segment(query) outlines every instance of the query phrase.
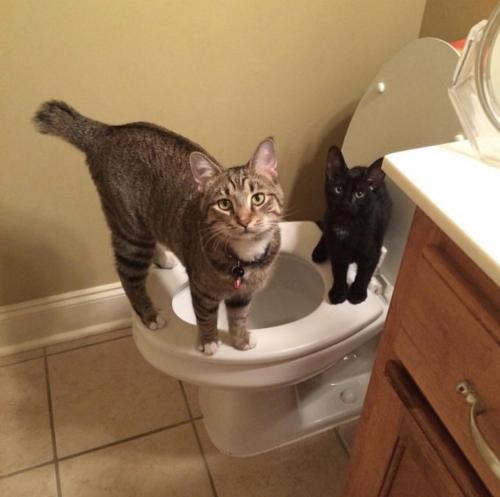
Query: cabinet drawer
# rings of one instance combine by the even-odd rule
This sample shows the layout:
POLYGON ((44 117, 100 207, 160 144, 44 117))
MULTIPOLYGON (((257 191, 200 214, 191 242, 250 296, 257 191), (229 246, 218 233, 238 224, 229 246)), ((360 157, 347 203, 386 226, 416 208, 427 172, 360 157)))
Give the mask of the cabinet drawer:
POLYGON ((493 493, 500 492, 500 483, 478 453, 471 435, 469 420, 470 407, 456 390, 457 384, 463 380, 469 380, 487 409, 477 417, 478 426, 487 442, 496 454, 500 455, 500 356, 498 311, 500 307, 498 287, 488 280, 486 293, 482 281, 480 286, 476 280, 478 269, 443 235, 434 233, 412 271, 412 282, 406 288, 404 304, 399 306, 398 330, 393 346, 395 353, 410 373, 464 453, 493 493))

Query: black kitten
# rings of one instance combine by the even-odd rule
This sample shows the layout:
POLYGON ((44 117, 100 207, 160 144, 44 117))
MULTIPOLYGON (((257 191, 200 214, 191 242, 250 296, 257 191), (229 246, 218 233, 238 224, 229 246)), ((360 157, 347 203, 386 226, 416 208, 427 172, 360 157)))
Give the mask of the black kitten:
POLYGON ((329 258, 331 262, 334 282, 329 294, 330 303, 337 304, 347 300, 353 304, 358 304, 367 298, 367 287, 379 260, 384 234, 390 218, 392 203, 384 183, 385 173, 381 170, 382 158, 367 167, 360 166, 349 169, 339 148, 333 145, 328 152, 325 187, 327 205, 324 221, 323 234, 312 254, 313 262, 323 262, 329 258), (357 263, 357 272, 355 280, 349 288, 346 280, 348 264, 357 263))

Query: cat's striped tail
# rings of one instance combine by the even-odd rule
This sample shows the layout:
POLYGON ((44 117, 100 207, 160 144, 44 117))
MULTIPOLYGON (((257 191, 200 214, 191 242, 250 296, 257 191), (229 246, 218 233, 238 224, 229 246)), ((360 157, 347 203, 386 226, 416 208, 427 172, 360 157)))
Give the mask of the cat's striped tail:
POLYGON ((51 100, 42 104, 33 118, 33 122, 40 133, 55 135, 69 142, 84 152, 95 149, 104 133, 107 125, 88 118, 80 114, 74 109, 64 102, 55 100, 51 100))

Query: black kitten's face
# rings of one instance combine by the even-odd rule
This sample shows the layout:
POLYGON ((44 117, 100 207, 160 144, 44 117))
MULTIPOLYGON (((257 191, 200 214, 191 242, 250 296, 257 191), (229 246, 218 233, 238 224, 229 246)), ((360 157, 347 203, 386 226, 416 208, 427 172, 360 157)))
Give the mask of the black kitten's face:
POLYGON ((340 151, 337 147, 332 147, 329 152, 327 164, 327 174, 326 187, 327 201, 330 207, 354 215, 361 212, 370 207, 377 197, 376 192, 383 182, 384 174, 381 170, 382 159, 377 160, 369 167, 365 167, 359 166, 349 169, 346 164, 340 151))
POLYGON ((334 176, 333 178, 328 178, 327 185, 327 193, 329 201, 331 205, 354 214, 363 209, 373 201, 375 196, 372 185, 367 181, 366 174, 368 168, 360 167, 356 167, 346 171, 344 174, 334 176))

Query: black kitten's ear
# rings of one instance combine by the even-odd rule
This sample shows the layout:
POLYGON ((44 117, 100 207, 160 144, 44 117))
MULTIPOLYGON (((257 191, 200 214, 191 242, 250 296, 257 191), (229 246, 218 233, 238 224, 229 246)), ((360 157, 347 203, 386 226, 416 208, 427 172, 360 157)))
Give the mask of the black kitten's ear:
POLYGON ((189 159, 193 177, 200 192, 204 192, 207 185, 210 180, 223 172, 222 168, 202 153, 200 152, 191 152, 189 159))
POLYGON ((328 178, 332 179, 336 176, 341 175, 346 172, 348 168, 341 151, 337 146, 334 145, 329 148, 327 159, 327 167, 326 171, 328 178))
POLYGON ((385 173, 381 169, 383 161, 383 158, 379 158, 369 166, 367 176, 367 180, 369 184, 369 188, 372 190, 376 190, 383 182, 385 177, 385 173))

